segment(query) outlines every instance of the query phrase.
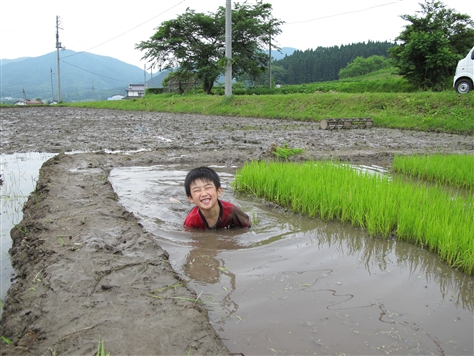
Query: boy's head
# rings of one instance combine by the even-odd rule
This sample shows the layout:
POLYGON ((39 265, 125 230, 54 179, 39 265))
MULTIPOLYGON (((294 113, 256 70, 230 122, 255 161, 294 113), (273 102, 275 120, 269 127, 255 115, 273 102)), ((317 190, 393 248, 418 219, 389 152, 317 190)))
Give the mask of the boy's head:
POLYGON ((192 196, 191 190, 191 186, 195 181, 200 180, 206 182, 212 182, 218 191, 221 186, 220 179, 217 173, 212 169, 208 167, 199 167, 191 170, 187 175, 185 179, 185 188, 186 194, 188 198, 192 196))

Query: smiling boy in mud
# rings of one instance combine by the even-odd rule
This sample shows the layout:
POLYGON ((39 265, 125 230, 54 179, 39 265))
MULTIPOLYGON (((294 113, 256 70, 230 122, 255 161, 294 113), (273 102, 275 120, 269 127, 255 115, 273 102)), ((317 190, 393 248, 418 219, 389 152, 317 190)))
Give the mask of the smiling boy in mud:
POLYGON ((248 215, 235 205, 229 202, 219 200, 222 193, 222 189, 219 176, 213 169, 206 167, 199 167, 190 171, 185 178, 185 189, 188 200, 196 205, 187 216, 184 222, 184 227, 189 228, 205 229, 207 230, 238 227, 250 227, 250 223, 248 215))

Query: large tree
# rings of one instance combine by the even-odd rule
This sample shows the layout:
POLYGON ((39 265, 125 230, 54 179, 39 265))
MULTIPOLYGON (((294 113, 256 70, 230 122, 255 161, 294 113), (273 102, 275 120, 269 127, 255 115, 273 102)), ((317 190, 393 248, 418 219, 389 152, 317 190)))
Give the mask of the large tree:
POLYGON ((448 79, 452 77, 458 60, 464 57, 474 43, 474 24, 469 15, 457 13, 455 10, 447 8, 442 2, 433 0, 427 0, 420 4, 422 10, 415 15, 402 15, 399 17, 410 22, 396 40, 402 43, 389 50, 399 70, 399 74, 403 75, 409 82, 423 89, 441 90, 445 88, 448 79))
MULTIPOLYGON (((157 28, 157 32, 147 41, 140 42, 135 48, 145 52, 143 58, 154 67, 175 69, 182 72, 193 73, 202 81, 204 92, 210 93, 217 78, 225 72, 225 7, 219 7, 216 13, 198 13, 188 8, 185 13, 173 20, 165 21, 157 28)), ((234 3, 234 7, 232 11, 232 68, 235 75, 249 74, 255 78, 265 70, 268 64, 268 58, 265 50, 269 47, 272 38, 281 32, 280 27, 283 22, 272 17, 272 5, 259 1, 254 5, 234 3)))

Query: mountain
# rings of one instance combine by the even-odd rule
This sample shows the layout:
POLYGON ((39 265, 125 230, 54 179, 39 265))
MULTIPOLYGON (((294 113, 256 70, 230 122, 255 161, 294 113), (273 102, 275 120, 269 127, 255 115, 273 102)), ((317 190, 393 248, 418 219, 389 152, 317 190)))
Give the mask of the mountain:
POLYGON ((289 47, 282 47, 281 50, 281 54, 279 51, 273 50, 271 52, 272 60, 279 60, 284 58, 284 57, 292 55, 297 49, 289 47))
MULTIPOLYGON (((60 72, 61 100, 66 101, 104 100, 114 94, 126 95, 126 90, 131 83, 143 83, 145 76, 143 69, 111 57, 97 55, 86 52, 77 52, 70 50, 60 51, 60 72)), ((13 60, 2 60, 2 97, 25 98, 57 99, 57 67, 56 50, 43 56, 13 60)))
POLYGON ((16 62, 31 58, 32 57, 19 57, 21 58, 11 59, 0 59, 0 65, 4 65, 10 63, 16 62))
MULTIPOLYGON (((77 101, 104 100, 115 94, 125 95, 129 84, 143 83, 145 76, 143 69, 111 57, 98 55, 86 52, 76 52, 72 50, 60 51, 60 71, 61 101, 77 101)), ((24 98, 32 99, 39 98, 43 100, 58 99, 57 84, 57 66, 56 51, 37 57, 25 57, 14 59, 0 59, 2 80, 1 98, 13 98, 13 101, 24 98)), ((168 70, 153 74, 153 80, 150 73, 146 73, 147 87, 161 87, 162 80, 168 76, 168 70)), ((281 59, 292 54, 296 49, 288 47, 283 47, 280 52, 272 49, 272 56, 273 60, 281 59)))

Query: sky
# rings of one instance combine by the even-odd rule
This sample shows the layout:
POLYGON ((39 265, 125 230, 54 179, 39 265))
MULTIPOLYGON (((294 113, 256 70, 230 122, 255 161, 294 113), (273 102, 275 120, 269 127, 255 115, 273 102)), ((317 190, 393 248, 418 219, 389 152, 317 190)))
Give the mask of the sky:
MULTIPOLYGON (((149 39, 163 21, 176 18, 189 8, 199 12, 216 12, 219 6, 226 6, 227 0, 56 0, 0 0, 0 59, 13 59, 23 57, 35 57, 56 51, 56 16, 60 19, 59 39, 63 47, 78 52, 84 51, 96 54, 113 57, 130 64, 143 68, 148 67, 145 61, 141 60, 143 53, 135 49, 135 44, 149 39)), ((267 0, 263 2, 272 3, 274 17, 286 23, 281 27, 282 33, 272 41, 281 47, 291 47, 302 50, 344 45, 354 43, 372 41, 393 41, 408 23, 399 17, 404 14, 415 15, 421 8, 420 3, 425 0, 267 0)), ((474 17, 474 0, 441 0, 447 7, 474 17)), ((247 4, 254 4, 257 0, 247 0, 247 4)))

